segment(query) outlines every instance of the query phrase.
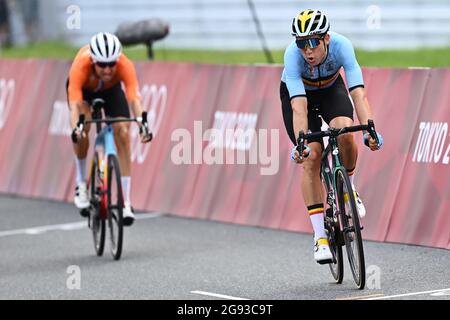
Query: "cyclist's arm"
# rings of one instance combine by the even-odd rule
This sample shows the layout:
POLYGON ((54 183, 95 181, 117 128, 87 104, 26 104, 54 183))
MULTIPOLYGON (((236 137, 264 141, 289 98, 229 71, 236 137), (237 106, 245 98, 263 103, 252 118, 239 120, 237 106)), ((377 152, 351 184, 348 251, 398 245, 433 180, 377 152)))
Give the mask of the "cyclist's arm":
POLYGON ((363 87, 358 87, 351 91, 350 94, 352 98, 355 108, 356 113, 360 124, 367 124, 368 119, 373 119, 371 108, 369 104, 365 90, 363 87))
POLYGON ((296 97, 292 99, 291 98, 291 103, 293 111, 293 126, 294 130, 295 138, 298 139, 298 135, 301 130, 306 133, 308 131, 307 108, 307 101, 306 97, 296 97))
POLYGON ((83 95, 82 91, 83 81, 83 72, 73 67, 72 67, 69 75, 68 98, 69 107, 70 113, 70 124, 72 129, 76 128, 79 118, 80 110, 82 110, 83 102, 83 95))
POLYGON ((139 89, 139 85, 135 69, 133 62, 129 60, 126 56, 122 55, 120 58, 121 68, 120 70, 121 74, 121 78, 125 86, 126 93, 129 104, 133 113, 135 117, 141 116, 143 111, 143 107, 142 107, 139 89))
POLYGON ((82 103, 80 102, 71 102, 69 103, 70 117, 70 125, 73 130, 77 125, 77 123, 79 119, 79 114, 80 114, 79 110, 81 110, 82 103))
POLYGON ((292 43, 286 50, 284 55, 285 75, 286 86, 289 92, 293 114, 293 125, 295 137, 297 140, 299 131, 303 130, 306 134, 308 130, 307 109, 307 101, 305 89, 301 77, 301 56, 296 47, 292 43))
POLYGON ((141 116, 143 111, 143 107, 142 107, 140 99, 135 99, 130 102, 130 104, 133 114, 137 117, 141 116))

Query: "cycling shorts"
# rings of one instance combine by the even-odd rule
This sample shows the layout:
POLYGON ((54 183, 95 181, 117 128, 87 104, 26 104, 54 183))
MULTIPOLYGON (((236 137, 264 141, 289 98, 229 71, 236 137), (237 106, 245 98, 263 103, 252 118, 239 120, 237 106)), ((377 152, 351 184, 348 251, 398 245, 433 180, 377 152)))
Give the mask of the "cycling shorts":
MULTIPOLYGON (((308 109, 308 129, 312 132, 316 132, 321 130, 322 123, 322 119, 328 124, 335 118, 341 116, 347 117, 353 119, 353 107, 344 82, 340 74, 334 84, 326 88, 315 90, 306 90, 306 94, 308 109)), ((286 130, 290 138, 294 145, 298 145, 295 138, 298 133, 294 134, 293 123, 293 112, 289 93, 285 83, 281 81, 280 88, 280 96, 282 107, 283 118, 286 130)), ((308 140, 308 143, 315 142, 319 142, 323 145, 323 140, 322 138, 308 140)))
MULTIPOLYGON (((117 117, 130 117, 129 105, 124 92, 121 86, 120 82, 108 89, 96 92, 94 92, 84 89, 82 90, 83 94, 83 100, 91 106, 94 99, 100 98, 105 101, 104 112, 106 117, 116 118, 117 117)), ((68 93, 68 87, 69 81, 67 78, 66 85, 66 93, 68 93)))

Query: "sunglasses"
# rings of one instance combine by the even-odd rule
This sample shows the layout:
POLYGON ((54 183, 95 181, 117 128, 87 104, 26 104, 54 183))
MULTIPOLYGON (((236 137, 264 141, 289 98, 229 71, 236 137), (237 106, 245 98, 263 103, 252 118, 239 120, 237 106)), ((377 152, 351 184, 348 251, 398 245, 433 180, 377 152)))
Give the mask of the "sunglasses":
POLYGON ((110 68, 114 67, 117 63, 118 62, 96 62, 96 65, 101 68, 104 69, 102 68, 110 67, 110 68))
POLYGON ((298 39, 296 40, 296 44, 299 49, 306 49, 306 47, 308 47, 312 49, 317 47, 318 45, 319 47, 320 41, 324 38, 311 38, 307 39, 298 39))

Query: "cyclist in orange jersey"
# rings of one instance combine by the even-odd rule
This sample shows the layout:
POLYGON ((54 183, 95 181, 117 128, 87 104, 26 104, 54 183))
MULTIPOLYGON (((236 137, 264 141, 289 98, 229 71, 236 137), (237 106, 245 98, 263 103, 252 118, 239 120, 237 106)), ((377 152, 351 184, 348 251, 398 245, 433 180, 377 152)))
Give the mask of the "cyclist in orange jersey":
MULTIPOLYGON (((122 52, 122 47, 120 41, 115 35, 108 33, 99 33, 91 38, 90 44, 83 47, 79 50, 72 64, 66 85, 72 131, 72 140, 76 141, 73 145, 75 154, 76 170, 76 186, 74 202, 82 215, 86 215, 86 210, 89 206, 89 201, 86 182, 86 159, 89 146, 88 132, 91 126, 86 126, 82 133, 77 128, 77 122, 81 113, 85 114, 87 119, 91 119, 91 104, 94 99, 103 99, 105 103, 103 110, 106 116, 111 118, 130 117, 129 104, 135 116, 140 117, 143 111, 140 99, 139 86, 134 65, 122 52)), ((113 123, 115 139, 122 176, 122 188, 124 196, 124 225, 130 225, 135 221, 130 199, 131 179, 131 152, 129 130, 130 124, 126 122, 113 123)), ((145 143, 151 141, 151 135, 144 135, 145 130, 141 130, 141 141, 145 143)))

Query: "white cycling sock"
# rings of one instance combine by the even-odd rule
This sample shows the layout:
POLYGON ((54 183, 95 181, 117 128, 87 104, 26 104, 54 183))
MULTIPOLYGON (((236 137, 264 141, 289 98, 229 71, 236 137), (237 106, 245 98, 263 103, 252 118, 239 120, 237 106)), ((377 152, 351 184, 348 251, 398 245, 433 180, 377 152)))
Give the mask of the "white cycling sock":
POLYGON ((316 241, 320 238, 327 238, 327 236, 325 232, 324 223, 324 216, 323 212, 319 213, 310 215, 310 217, 314 232, 314 241, 316 241))
POLYGON ((86 158, 82 159, 77 159, 79 158, 75 157, 76 167, 76 184, 78 185, 81 183, 86 181, 85 178, 85 172, 86 162, 86 158))
POLYGON ((354 174, 350 176, 349 175, 349 179, 352 186, 354 186, 354 174))
POLYGON ((122 176, 121 179, 122 188, 122 192, 124 196, 124 202, 129 202, 130 204, 130 199, 131 181, 131 177, 129 176, 122 176))

